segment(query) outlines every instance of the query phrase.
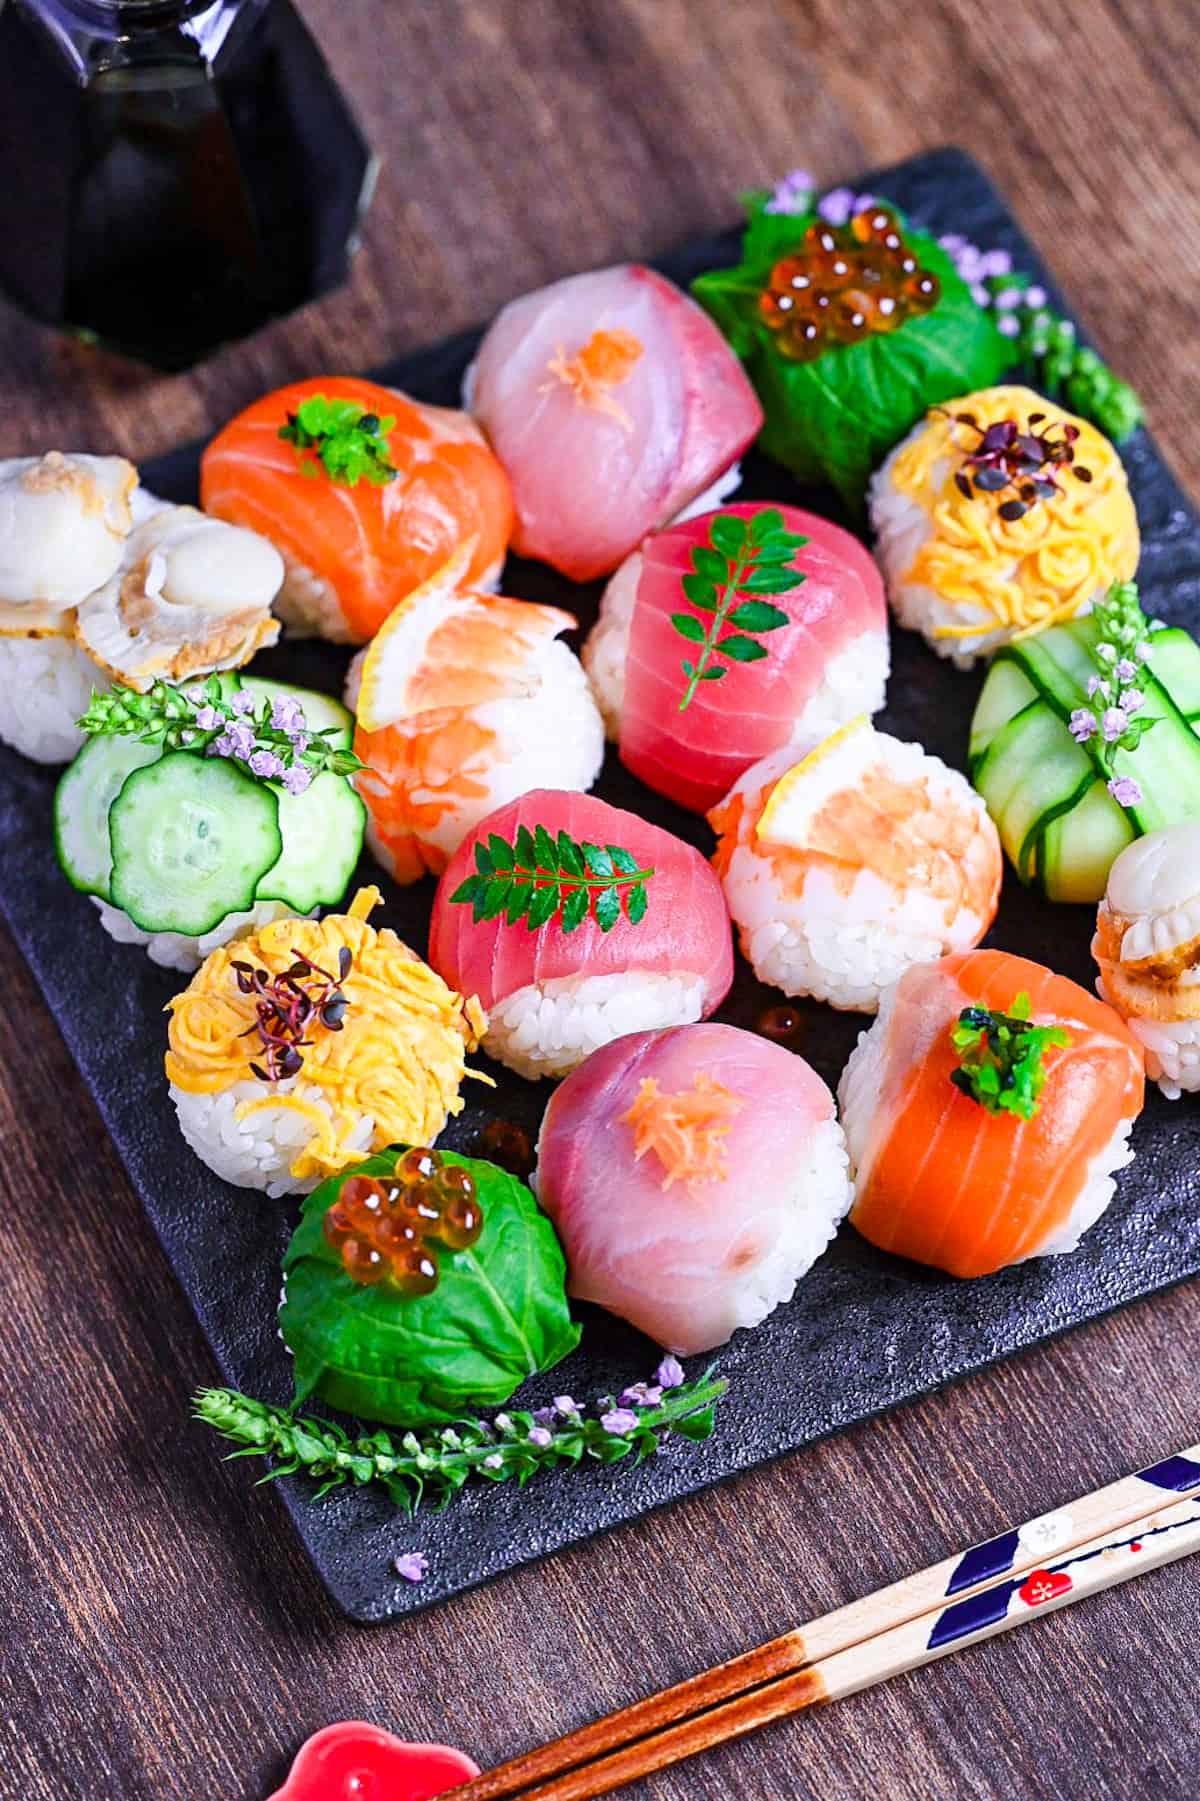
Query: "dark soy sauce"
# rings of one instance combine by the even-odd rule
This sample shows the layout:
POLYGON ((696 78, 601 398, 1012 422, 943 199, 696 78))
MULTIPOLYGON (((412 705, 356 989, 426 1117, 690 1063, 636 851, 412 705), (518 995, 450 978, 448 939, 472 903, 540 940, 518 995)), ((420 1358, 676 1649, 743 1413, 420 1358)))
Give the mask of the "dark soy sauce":
POLYGON ((0 0, 0 289, 35 318, 70 329, 163 369, 177 370, 340 283, 374 173, 370 150, 314 42, 287 0, 0 0))

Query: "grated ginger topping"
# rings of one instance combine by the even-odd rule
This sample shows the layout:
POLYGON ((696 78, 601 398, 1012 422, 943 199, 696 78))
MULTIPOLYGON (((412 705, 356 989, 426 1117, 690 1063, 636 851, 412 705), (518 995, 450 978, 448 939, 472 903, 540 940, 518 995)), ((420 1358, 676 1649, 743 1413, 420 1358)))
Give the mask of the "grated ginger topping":
POLYGON ((662 1189, 669 1189, 677 1180, 689 1185, 727 1180, 728 1172, 724 1142, 731 1121, 741 1110, 745 1102, 701 1070, 694 1078, 692 1089, 663 1095, 655 1077, 642 1078, 636 1100, 619 1122, 633 1127, 636 1160, 653 1151, 664 1171, 662 1189))

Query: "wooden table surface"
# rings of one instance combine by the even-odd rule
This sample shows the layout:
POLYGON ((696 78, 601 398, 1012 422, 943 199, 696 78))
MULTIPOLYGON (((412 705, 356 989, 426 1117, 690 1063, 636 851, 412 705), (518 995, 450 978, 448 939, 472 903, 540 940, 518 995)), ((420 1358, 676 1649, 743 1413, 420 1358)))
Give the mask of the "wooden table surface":
MULTIPOLYGON (((188 1421, 189 1392, 216 1375, 207 1349, 25 968, 0 935, 0 1187, 5 1235, 0 1361, 4 1430, 0 1796, 108 1801, 259 1801, 305 1734, 330 1720, 357 1716, 467 1746, 485 1765, 1164 1453, 1197 1436, 1196 1286, 1144 1303, 911 1407, 384 1631, 362 1631, 334 1614, 275 1499, 188 1421)), ((1191 78, 1195 10, 1188 0, 941 0, 889 9, 865 0, 300 0, 386 161, 350 286, 181 379, 157 379, 53 337, 0 308, 0 456, 63 445, 144 456, 212 428, 265 388, 316 369, 361 367, 484 317, 513 295, 576 268, 654 252, 734 218, 738 191, 802 163, 828 183, 947 140, 981 155, 1113 360, 1149 397, 1152 424, 1194 493, 1200 489, 1200 415, 1195 386, 1195 269, 1200 250, 1200 104, 1191 78)), ((1188 1563, 652 1782, 639 1792, 661 1801, 677 1797, 1184 1797, 1200 1769, 1195 1569, 1188 1563)))

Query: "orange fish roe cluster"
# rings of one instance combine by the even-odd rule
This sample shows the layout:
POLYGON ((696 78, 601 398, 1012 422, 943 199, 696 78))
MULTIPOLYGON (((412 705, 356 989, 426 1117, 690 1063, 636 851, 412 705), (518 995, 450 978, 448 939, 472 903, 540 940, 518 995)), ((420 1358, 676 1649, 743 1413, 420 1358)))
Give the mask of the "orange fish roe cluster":
POLYGON ((831 346, 855 343, 874 333, 889 333, 910 318, 930 312, 941 296, 938 276, 923 268, 905 241, 894 212, 876 204, 855 214, 844 227, 816 221, 805 230, 800 248, 777 262, 759 301, 760 316, 768 329, 777 334, 780 353, 795 361, 812 361, 831 346))
POLYGON ((663 1095, 655 1078, 642 1078, 636 1100, 619 1122, 633 1127, 636 1160, 653 1151, 664 1169, 663 1190, 669 1189, 677 1180, 689 1185, 726 1180, 728 1174, 724 1142, 731 1120, 742 1110, 743 1100, 702 1071, 696 1074, 692 1089, 663 1095))
POLYGON ((462 1165, 446 1165, 436 1151, 416 1146, 403 1154, 391 1175, 380 1177, 358 1175, 347 1178, 322 1221, 325 1240, 340 1252, 344 1268, 354 1281, 369 1286, 388 1279, 406 1295, 430 1294, 439 1284, 438 1246, 457 1252, 477 1242, 484 1220, 472 1176, 462 1165))

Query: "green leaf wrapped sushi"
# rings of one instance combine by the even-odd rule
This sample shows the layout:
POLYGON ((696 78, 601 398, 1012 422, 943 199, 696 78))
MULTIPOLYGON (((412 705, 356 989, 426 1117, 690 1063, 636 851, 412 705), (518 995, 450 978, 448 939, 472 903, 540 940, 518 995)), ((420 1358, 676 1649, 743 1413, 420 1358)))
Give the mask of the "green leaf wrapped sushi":
POLYGON ((970 776, 998 826, 1003 847, 1022 881, 1054 900, 1095 903, 1103 897, 1110 867, 1126 845, 1142 835, 1200 814, 1200 648, 1185 630, 1147 623, 1134 583, 1117 584, 1091 615, 1007 645, 995 656, 972 720, 969 760, 970 776))
POLYGON ((55 801, 55 839, 59 862, 73 886, 94 898, 105 930, 120 942, 141 944, 159 964, 190 973, 214 947, 287 915, 308 914, 342 900, 361 851, 366 809, 347 777, 360 765, 350 748, 354 719, 339 703, 315 692, 226 674, 189 689, 159 683, 145 696, 124 688, 96 697, 80 723, 90 739, 60 780, 55 801))

